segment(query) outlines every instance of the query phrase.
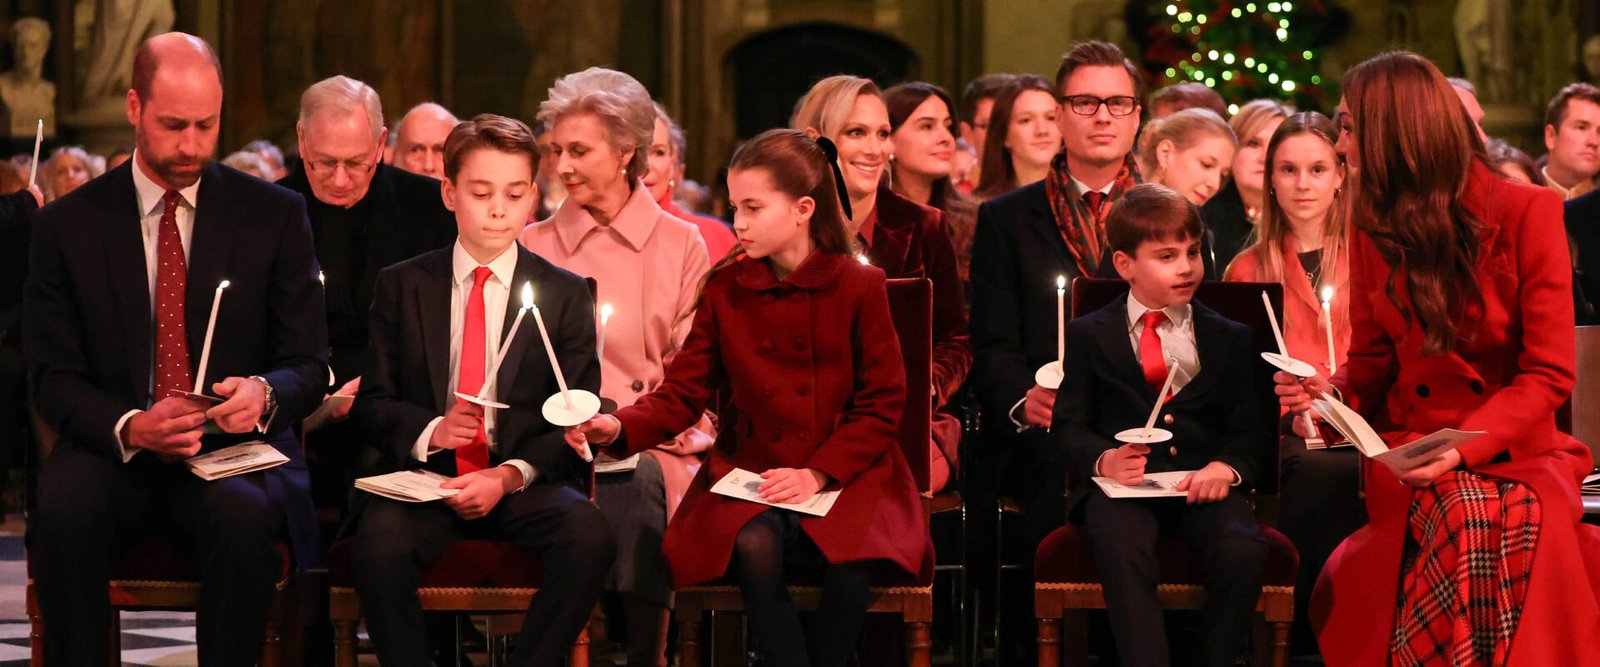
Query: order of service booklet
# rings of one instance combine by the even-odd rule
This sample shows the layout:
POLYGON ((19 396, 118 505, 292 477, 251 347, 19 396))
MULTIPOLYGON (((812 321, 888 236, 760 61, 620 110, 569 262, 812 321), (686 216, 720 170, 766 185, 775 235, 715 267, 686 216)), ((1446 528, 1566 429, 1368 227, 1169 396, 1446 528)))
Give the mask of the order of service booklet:
POLYGON ((186 464, 192 473, 205 480, 212 481, 237 475, 271 468, 286 463, 289 459, 270 444, 260 441, 251 441, 195 456, 186 460, 186 464))
POLYGON ((818 492, 805 502, 799 503, 775 503, 764 500, 757 490, 764 481, 759 474, 736 468, 714 484, 710 491, 721 495, 820 517, 827 515, 840 493, 838 489, 818 492))
POLYGON ((1396 447, 1389 447, 1367 421, 1355 411, 1331 396, 1323 394, 1321 398, 1312 400, 1312 409, 1325 421, 1354 445, 1363 455, 1401 469, 1412 468, 1478 437, 1485 435, 1486 431, 1464 431, 1448 428, 1442 429, 1418 439, 1396 447))
POLYGON ((439 485, 451 478, 426 470, 404 470, 382 475, 360 478, 355 481, 355 488, 398 501, 415 503, 428 502, 457 495, 458 489, 442 489, 439 485))

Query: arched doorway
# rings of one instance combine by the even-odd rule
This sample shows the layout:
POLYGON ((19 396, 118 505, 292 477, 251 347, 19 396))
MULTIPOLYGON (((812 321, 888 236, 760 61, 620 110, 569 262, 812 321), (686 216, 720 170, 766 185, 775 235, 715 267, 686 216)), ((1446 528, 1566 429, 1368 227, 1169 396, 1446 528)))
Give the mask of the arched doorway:
POLYGON ((814 23, 788 26, 752 35, 729 50, 725 63, 733 83, 736 137, 743 140, 770 128, 786 126, 796 102, 818 79, 837 74, 851 74, 868 78, 885 87, 906 80, 918 72, 920 62, 912 49, 900 41, 882 34, 835 24, 814 23))

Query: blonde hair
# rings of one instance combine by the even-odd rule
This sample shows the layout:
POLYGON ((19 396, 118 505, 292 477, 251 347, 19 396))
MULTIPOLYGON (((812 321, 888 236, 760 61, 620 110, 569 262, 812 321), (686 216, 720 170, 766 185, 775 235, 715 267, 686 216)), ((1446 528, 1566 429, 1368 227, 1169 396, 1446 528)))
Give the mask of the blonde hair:
POLYGON ((1178 151, 1186 149, 1207 135, 1225 137, 1237 147, 1238 139, 1234 132, 1222 118, 1211 110, 1202 108, 1191 108, 1176 112, 1164 118, 1148 123, 1138 142, 1138 157, 1141 173, 1151 179, 1158 170, 1156 149, 1163 142, 1170 141, 1178 151))
POLYGON ((380 97, 374 89, 361 81, 342 75, 336 75, 313 84, 302 94, 298 123, 302 130, 315 117, 326 110, 341 112, 347 114, 363 111, 369 123, 371 139, 376 144, 385 128, 380 97))
POLYGON ((820 136, 833 139, 846 122, 858 97, 868 95, 882 98, 882 91, 874 82, 865 78, 847 75, 836 75, 819 80, 798 102, 790 120, 790 128, 797 130, 814 130, 820 136))
POLYGON ((632 151, 633 155, 625 167, 630 185, 647 171, 648 148, 652 140, 656 115, 655 104, 646 88, 630 75, 606 68, 593 67, 558 78, 548 91, 548 98, 540 104, 536 120, 546 128, 552 128, 562 119, 572 114, 588 113, 596 116, 604 129, 608 143, 621 154, 632 151))
POLYGON ((55 149, 39 168, 39 185, 46 201, 52 201, 67 193, 56 193, 53 189, 54 180, 57 170, 61 168, 63 158, 68 157, 79 160, 89 174, 91 180, 104 173, 104 160, 89 153, 79 146, 62 146, 55 149))
POLYGON ((1257 99, 1248 102, 1241 106, 1228 122, 1238 141, 1245 141, 1256 134, 1272 120, 1286 118, 1296 112, 1293 106, 1275 99, 1257 99))

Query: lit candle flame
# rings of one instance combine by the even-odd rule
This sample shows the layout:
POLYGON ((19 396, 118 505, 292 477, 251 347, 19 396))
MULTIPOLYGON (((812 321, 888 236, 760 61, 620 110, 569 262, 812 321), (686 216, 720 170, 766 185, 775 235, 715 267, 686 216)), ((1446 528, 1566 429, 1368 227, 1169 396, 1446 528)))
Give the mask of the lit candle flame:
POLYGON ((325 286, 325 272, 319 271, 318 275, 319 283, 325 286))
POLYGON ((602 304, 600 312, 602 325, 606 324, 613 313, 613 308, 611 304, 602 304))
POLYGON ((535 308, 533 291, 531 286, 531 282, 525 282, 524 286, 521 293, 523 308, 526 309, 531 309, 535 308))
POLYGON ((1058 275, 1056 280, 1057 290, 1064 290, 1066 286, 1066 279, 1064 275, 1058 275))
POLYGON ((1331 303, 1334 291, 1331 286, 1324 286, 1321 291, 1322 301, 1325 303, 1331 303))
POLYGON ((864 254, 857 254, 856 259, 863 265, 870 266, 871 264, 869 258, 864 254))
POLYGON ((219 284, 218 289, 224 289, 228 288, 231 284, 229 280, 223 279, 219 284))

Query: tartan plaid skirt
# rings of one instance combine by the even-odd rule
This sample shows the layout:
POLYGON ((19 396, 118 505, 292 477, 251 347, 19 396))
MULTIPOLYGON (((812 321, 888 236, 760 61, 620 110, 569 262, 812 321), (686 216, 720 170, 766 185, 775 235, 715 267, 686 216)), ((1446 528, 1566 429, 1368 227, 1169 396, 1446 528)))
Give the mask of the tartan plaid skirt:
POLYGON ((1451 471, 1413 492, 1404 561, 1391 644, 1391 665, 1407 667, 1445 665, 1505 665, 1527 590, 1540 522, 1540 504, 1530 488, 1517 482, 1487 478, 1465 471, 1451 471))

